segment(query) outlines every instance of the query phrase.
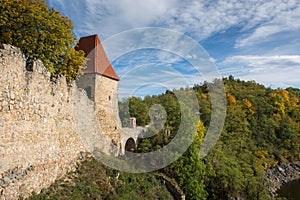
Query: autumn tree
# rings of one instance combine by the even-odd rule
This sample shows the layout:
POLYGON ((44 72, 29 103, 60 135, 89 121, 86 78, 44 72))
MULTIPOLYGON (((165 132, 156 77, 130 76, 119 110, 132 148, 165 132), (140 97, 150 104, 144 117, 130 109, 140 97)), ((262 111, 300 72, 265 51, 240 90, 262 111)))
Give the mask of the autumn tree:
POLYGON ((49 9, 44 0, 0 0, 0 7, 1 14, 0 19, 0 43, 10 44, 20 48, 24 54, 27 62, 31 62, 36 59, 40 59, 51 73, 54 78, 61 75, 64 75, 68 81, 74 80, 77 76, 85 62, 84 53, 83 51, 75 51, 73 47, 76 43, 76 37, 72 34, 73 28, 71 21, 60 13, 53 9, 49 9))

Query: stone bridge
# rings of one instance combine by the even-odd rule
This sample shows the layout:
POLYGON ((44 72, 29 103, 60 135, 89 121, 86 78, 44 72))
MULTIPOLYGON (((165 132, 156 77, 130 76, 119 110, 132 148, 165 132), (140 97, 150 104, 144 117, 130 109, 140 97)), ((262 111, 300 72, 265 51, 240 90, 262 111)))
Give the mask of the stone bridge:
POLYGON ((125 155, 127 150, 132 152, 136 150, 139 140, 139 138, 143 138, 141 136, 145 133, 147 128, 143 127, 134 127, 130 128, 124 127, 121 131, 121 145, 120 149, 121 149, 120 153, 121 155, 125 155))

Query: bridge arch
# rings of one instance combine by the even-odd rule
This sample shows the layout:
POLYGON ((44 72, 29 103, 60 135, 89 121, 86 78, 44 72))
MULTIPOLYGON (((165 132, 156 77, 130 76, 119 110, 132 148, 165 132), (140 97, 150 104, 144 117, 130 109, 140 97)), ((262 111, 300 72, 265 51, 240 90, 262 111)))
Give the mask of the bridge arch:
POLYGON ((125 155, 126 151, 132 152, 135 150, 136 150, 139 140, 138 142, 138 139, 141 134, 141 133, 145 132, 146 128, 142 127, 136 127, 132 128, 124 127, 120 130, 122 131, 121 138, 121 144, 120 155, 125 155))
POLYGON ((136 143, 134 139, 132 138, 130 138, 126 141, 125 146, 125 153, 126 151, 133 152, 136 150, 136 143))

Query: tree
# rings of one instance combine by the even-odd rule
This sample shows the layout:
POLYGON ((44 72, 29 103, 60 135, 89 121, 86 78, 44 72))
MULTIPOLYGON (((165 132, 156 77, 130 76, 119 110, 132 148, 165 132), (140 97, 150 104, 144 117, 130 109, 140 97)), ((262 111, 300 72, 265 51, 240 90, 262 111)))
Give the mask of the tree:
MULTIPOLYGON (((169 176, 175 179, 180 186, 183 190, 185 195, 186 195, 187 199, 207 199, 208 192, 205 189, 205 185, 204 183, 206 175, 211 173, 210 170, 211 170, 209 165, 205 165, 201 159, 199 155, 199 151, 203 141, 205 132, 205 128, 202 122, 199 119, 195 127, 187 126, 185 131, 188 135, 190 132, 195 133, 190 136, 186 135, 185 138, 180 139, 184 142, 191 142, 188 140, 192 140, 191 144, 185 153, 177 160, 168 167, 163 170, 169 176)), ((195 121, 191 113, 187 113, 187 117, 183 120, 191 121, 195 121)), ((187 110, 184 111, 188 112, 187 110)))
POLYGON ((13 45, 19 47, 24 54, 28 63, 36 59, 40 59, 51 73, 53 78, 64 75, 68 81, 74 80, 80 72, 85 63, 84 52, 82 51, 75 51, 73 47, 76 43, 76 37, 72 34, 73 26, 71 21, 60 13, 53 9, 49 9, 44 0, 0 0, 0 7, 1 14, 0 19, 0 43, 4 43, 13 45))
POLYGON ((137 97, 133 97, 129 98, 129 109, 130 117, 136 117, 137 123, 137 125, 141 126, 145 126, 146 125, 150 122, 149 113, 149 109, 147 105, 141 98, 137 97))

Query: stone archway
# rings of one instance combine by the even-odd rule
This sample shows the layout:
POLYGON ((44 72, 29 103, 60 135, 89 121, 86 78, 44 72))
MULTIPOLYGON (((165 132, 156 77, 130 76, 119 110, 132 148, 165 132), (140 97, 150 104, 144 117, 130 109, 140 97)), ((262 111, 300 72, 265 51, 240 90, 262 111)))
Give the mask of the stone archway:
POLYGON ((136 144, 134 139, 132 138, 130 138, 126 141, 125 146, 125 153, 126 151, 130 152, 134 152, 136 149, 136 144))

